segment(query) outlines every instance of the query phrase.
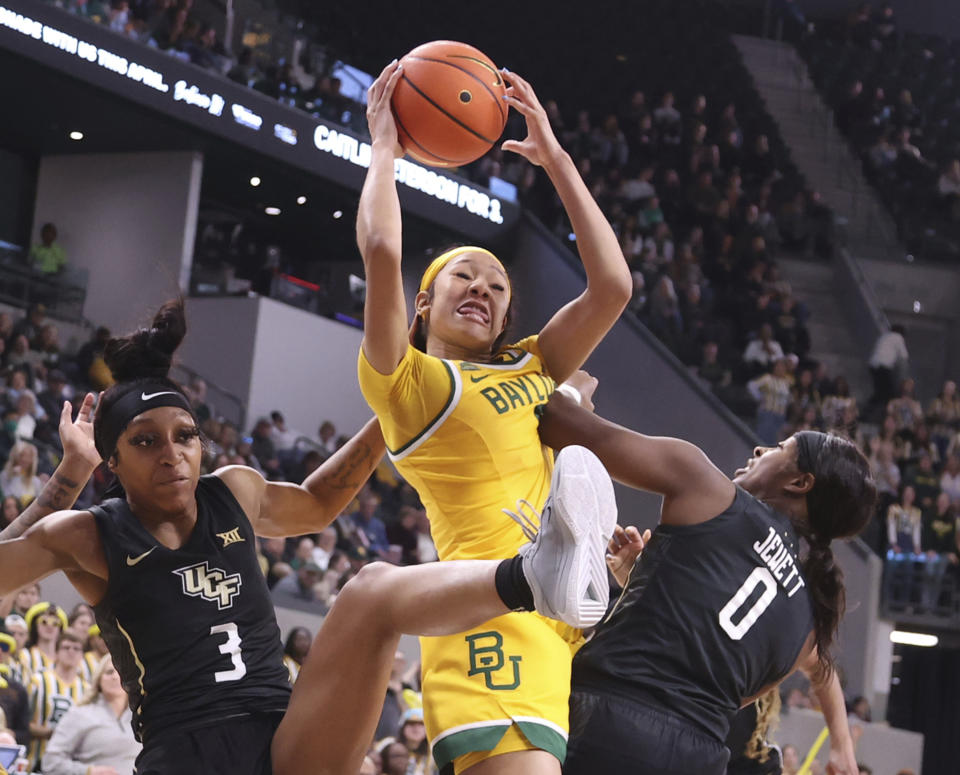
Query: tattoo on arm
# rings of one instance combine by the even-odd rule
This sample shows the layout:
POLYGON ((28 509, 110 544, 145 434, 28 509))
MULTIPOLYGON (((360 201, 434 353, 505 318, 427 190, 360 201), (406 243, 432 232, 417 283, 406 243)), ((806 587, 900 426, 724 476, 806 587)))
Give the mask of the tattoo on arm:
POLYGON ((34 524, 44 517, 56 511, 70 508, 75 502, 85 483, 75 481, 55 471, 37 498, 8 526, 0 534, 0 540, 9 540, 19 537, 34 524))
POLYGON ((370 446, 365 443, 359 443, 353 451, 330 472, 323 476, 321 481, 323 485, 335 490, 357 490, 364 484, 374 468, 374 460, 370 446))

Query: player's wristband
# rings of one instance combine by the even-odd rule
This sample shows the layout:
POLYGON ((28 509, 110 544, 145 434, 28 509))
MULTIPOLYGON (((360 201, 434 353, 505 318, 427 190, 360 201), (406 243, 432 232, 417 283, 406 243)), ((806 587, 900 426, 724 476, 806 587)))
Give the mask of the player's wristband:
POLYGON ((582 395, 578 389, 569 384, 565 383, 560 385, 556 388, 557 391, 566 395, 577 402, 579 406, 582 405, 582 395))

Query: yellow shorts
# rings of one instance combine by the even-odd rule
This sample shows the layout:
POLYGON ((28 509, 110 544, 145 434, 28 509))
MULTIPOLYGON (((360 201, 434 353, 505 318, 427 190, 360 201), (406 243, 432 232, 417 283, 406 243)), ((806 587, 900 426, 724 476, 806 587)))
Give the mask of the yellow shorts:
POLYGON ((453 761, 456 774, 491 756, 512 751, 540 749, 553 754, 562 762, 565 757, 568 726, 568 707, 572 656, 583 642, 582 631, 532 613, 512 613, 489 621, 479 628, 452 636, 421 639, 425 725, 435 761, 441 769, 453 761))

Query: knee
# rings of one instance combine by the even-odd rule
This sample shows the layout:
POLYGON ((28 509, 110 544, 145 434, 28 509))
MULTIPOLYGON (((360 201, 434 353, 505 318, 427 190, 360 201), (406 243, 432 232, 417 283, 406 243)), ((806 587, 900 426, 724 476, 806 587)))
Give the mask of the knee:
POLYGON ((394 580, 397 570, 394 566, 384 562, 374 562, 361 568, 357 575, 350 579, 338 595, 336 604, 348 607, 352 609, 360 608, 369 609, 379 607, 387 608, 389 603, 389 589, 394 584, 394 580))

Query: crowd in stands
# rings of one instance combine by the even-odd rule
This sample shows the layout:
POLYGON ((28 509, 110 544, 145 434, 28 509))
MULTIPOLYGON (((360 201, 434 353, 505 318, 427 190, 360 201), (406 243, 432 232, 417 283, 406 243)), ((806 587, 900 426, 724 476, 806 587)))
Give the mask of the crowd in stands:
POLYGON ((895 219, 901 237, 912 254, 931 258, 954 259, 960 254, 960 110, 956 98, 956 79, 960 71, 960 43, 946 38, 900 31, 893 8, 886 3, 874 11, 868 3, 859 3, 844 20, 819 20, 814 31, 803 36, 798 45, 816 85, 835 113, 836 122, 861 160, 864 172, 895 219))

